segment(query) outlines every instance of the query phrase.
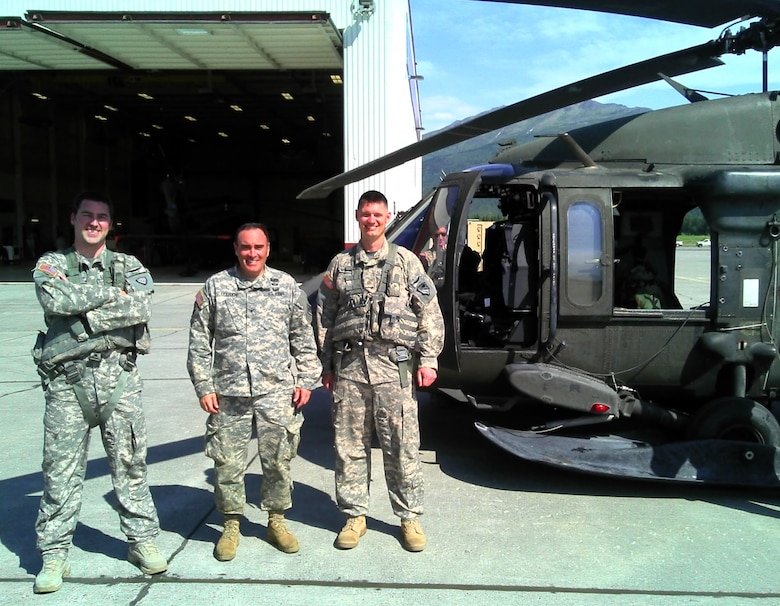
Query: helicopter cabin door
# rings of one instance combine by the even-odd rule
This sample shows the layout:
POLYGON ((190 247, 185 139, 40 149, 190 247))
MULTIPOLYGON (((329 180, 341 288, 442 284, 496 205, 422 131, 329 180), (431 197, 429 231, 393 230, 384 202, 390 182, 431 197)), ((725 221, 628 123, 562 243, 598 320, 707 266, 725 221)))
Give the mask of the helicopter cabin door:
POLYGON ((607 188, 568 189, 560 188, 558 192, 559 250, 560 274, 559 327, 585 322, 606 323, 612 315, 613 301, 613 212, 611 200, 611 190, 607 188))
POLYGON ((480 181, 481 171, 473 171, 448 175, 431 195, 427 213, 422 217, 417 236, 411 248, 419 257, 425 270, 436 285, 439 303, 445 320, 445 346, 439 359, 442 368, 457 368, 459 363, 458 347, 460 330, 459 299, 455 292, 466 287, 467 277, 459 270, 467 266, 469 258, 465 234, 457 227, 467 201, 472 197, 480 181))

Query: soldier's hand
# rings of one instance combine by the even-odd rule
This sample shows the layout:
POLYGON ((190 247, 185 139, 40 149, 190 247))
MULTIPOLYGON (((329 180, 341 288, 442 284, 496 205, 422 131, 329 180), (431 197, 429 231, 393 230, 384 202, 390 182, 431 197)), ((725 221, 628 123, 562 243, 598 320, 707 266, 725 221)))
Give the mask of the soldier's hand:
POLYGON ((309 400, 311 395, 311 391, 303 388, 296 387, 294 390, 293 401, 296 409, 300 409, 307 404, 309 400))
POLYGON ((434 383, 437 377, 437 371, 434 369, 426 367, 422 367, 417 370, 417 385, 420 387, 428 387, 434 383))
POLYGON ((328 391, 332 392, 334 387, 334 382, 335 378, 334 373, 324 373, 322 376, 322 384, 328 391))
POLYGON ((219 409, 219 403, 218 398, 216 393, 210 393, 205 395, 200 398, 200 405, 203 410, 211 414, 217 413, 219 409))

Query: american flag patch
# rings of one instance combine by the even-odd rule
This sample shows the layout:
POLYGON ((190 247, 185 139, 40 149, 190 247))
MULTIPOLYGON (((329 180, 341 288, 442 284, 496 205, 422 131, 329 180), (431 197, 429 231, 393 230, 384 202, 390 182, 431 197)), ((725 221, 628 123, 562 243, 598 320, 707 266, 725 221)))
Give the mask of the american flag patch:
POLYGON ((323 277, 322 283, 327 289, 332 290, 334 287, 333 279, 332 278, 328 273, 325 273, 323 277))
POLYGON ((40 271, 55 278, 61 275, 59 270, 53 266, 49 264, 45 263, 41 263, 36 267, 36 271, 40 271))
POLYGON ((203 304, 205 299, 205 296, 202 289, 197 292, 197 293, 195 297, 195 303, 198 308, 202 307, 203 304))

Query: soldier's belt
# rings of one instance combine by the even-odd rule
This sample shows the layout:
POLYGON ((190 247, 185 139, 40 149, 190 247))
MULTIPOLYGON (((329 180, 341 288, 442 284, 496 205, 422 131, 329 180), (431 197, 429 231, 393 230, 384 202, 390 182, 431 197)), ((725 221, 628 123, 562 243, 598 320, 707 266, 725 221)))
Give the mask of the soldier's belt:
POLYGON ((111 352, 110 350, 101 351, 91 352, 87 357, 85 361, 86 365, 91 367, 95 367, 99 366, 102 361, 110 356, 111 352))
MULTIPOLYGON (((91 367, 97 367, 103 360, 109 358, 113 350, 109 350, 101 352, 91 352, 87 358, 68 361, 51 366, 42 363, 38 368, 39 374, 44 378, 52 379, 64 374, 68 383, 72 384, 79 381, 82 375, 82 369, 84 366, 91 367)), ((130 372, 136 368, 137 352, 134 350, 122 351, 118 362, 120 367, 125 371, 130 372)))
POLYGON ((334 350, 338 353, 344 353, 352 351, 365 345, 374 339, 368 338, 363 339, 351 339, 349 340, 336 342, 334 345, 334 350))

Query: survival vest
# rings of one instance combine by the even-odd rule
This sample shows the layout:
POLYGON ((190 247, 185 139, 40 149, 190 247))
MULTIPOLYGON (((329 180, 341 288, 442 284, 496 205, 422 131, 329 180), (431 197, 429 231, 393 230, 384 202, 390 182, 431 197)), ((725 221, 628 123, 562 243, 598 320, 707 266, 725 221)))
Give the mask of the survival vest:
POLYGON ((356 261, 356 246, 349 251, 352 268, 346 279, 346 289, 347 303, 338 310, 333 331, 333 342, 382 339, 411 349, 416 345, 418 321, 416 316, 409 306, 409 292, 406 285, 402 283, 403 273, 396 265, 398 260, 398 246, 389 242, 387 257, 383 264, 379 285, 375 293, 367 293, 363 286, 363 266, 356 261))
MULTIPOLYGON (((83 417, 92 428, 103 423, 109 418, 125 389, 129 372, 135 368, 136 353, 148 353, 150 342, 147 324, 120 328, 92 335, 87 325, 80 316, 50 318, 47 333, 39 332, 32 354, 43 383, 62 373, 72 387, 82 410, 83 417), (82 382, 82 366, 76 362, 99 359, 102 352, 117 350, 124 352, 120 359, 121 370, 113 390, 107 401, 98 403, 98 409, 94 408, 82 382)), ((125 288, 125 256, 106 249, 102 274, 105 285, 125 288)), ((72 247, 64 251, 66 259, 66 275, 68 279, 81 273, 76 251, 72 247)))
MULTIPOLYGON (((148 328, 146 324, 120 328, 96 334, 91 333, 83 318, 79 316, 68 316, 51 318, 46 334, 40 331, 33 352, 33 358, 42 377, 51 376, 61 364, 69 361, 89 358, 90 354, 103 352, 115 349, 140 353, 148 353, 150 345, 148 328)), ((105 257, 106 263, 102 273, 105 285, 125 288, 125 256, 106 249, 105 257)), ((68 279, 80 273, 78 258, 75 251, 72 247, 64 251, 67 265, 65 274, 68 279)))

